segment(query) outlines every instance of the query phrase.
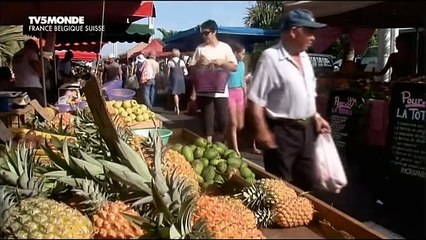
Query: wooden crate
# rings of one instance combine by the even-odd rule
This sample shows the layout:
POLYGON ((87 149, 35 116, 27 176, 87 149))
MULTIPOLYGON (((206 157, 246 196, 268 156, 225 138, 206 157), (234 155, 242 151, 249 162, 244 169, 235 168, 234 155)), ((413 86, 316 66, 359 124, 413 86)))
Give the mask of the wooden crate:
POLYGON ((160 119, 155 119, 155 125, 153 121, 146 121, 138 123, 130 124, 129 124, 132 129, 142 129, 151 128, 155 128, 156 126, 160 128, 162 127, 162 121, 158 120, 160 119))
MULTIPOLYGON (((380 233, 368 227, 362 223, 346 214, 331 206, 317 198, 309 194, 305 194, 304 196, 311 200, 318 214, 316 215, 315 220, 309 225, 305 227, 285 228, 273 228, 263 229, 262 231, 268 239, 293 239, 297 238, 320 239, 325 239, 329 238, 336 239, 340 239, 344 238, 348 239, 352 238, 373 239, 386 239, 387 237, 380 233)), ((199 137, 198 135, 186 129, 178 128, 180 129, 173 129, 173 134, 169 141, 170 144, 179 143, 186 144, 193 143, 195 139, 199 137)), ((249 161, 247 161, 249 168, 255 173, 257 178, 272 178, 279 179, 275 176, 267 172, 260 166, 249 161)), ((303 192, 298 188, 288 183, 286 183, 298 193, 303 192)))

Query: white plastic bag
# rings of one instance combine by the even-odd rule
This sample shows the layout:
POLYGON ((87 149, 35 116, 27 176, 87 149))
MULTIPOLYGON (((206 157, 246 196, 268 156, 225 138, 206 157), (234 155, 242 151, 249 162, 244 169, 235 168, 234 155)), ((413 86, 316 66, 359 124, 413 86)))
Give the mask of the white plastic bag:
POLYGON ((342 190, 341 189, 347 185, 347 178, 343 167, 338 153, 333 140, 331 134, 328 133, 324 134, 320 134, 317 139, 315 145, 315 167, 316 173, 319 178, 317 188, 331 192, 338 193, 342 190))

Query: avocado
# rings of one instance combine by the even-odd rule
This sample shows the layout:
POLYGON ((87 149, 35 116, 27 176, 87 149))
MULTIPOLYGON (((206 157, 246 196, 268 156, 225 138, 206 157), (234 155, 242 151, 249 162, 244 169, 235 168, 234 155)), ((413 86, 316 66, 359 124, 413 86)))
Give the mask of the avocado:
POLYGON ((197 159, 195 160, 194 160, 191 164, 194 171, 196 173, 199 175, 201 174, 204 168, 204 166, 201 160, 197 159))
POLYGON ((193 155, 194 153, 194 158, 202 158, 203 156, 203 152, 204 154, 205 149, 201 147, 198 147, 194 150, 193 155))
POLYGON ((211 160, 217 158, 219 156, 219 152, 215 149, 213 148, 209 148, 211 149, 206 149, 203 154, 203 158, 205 158, 209 160, 211 160))
POLYGON ((240 168, 242 164, 242 162, 243 162, 241 158, 240 158, 230 157, 232 158, 228 158, 227 163, 228 165, 236 167, 236 168, 240 168))
POLYGON ((190 146, 183 146, 182 149, 181 153, 185 158, 186 160, 190 162, 194 160, 194 157, 192 149, 191 150, 190 146))
POLYGON ((200 137, 198 138, 194 141, 194 144, 199 147, 205 148, 206 147, 208 142, 207 141, 205 138, 200 137))

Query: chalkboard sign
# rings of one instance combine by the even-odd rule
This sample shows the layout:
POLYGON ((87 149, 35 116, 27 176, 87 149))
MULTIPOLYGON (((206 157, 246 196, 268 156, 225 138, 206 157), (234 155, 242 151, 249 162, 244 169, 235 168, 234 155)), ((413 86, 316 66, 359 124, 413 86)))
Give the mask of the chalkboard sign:
POLYGON ((384 188, 386 193, 385 196, 384 206, 388 208, 387 211, 392 213, 390 220, 397 226, 405 226, 407 238, 417 238, 426 236, 425 228, 426 220, 426 197, 426 180, 425 176, 426 156, 426 84, 422 83, 407 83, 399 82, 392 85, 389 119, 386 147, 387 153, 387 166, 386 171, 387 179, 384 188))
POLYGON ((395 83, 393 86, 391 99, 389 123, 387 139, 387 145, 390 157, 390 169, 392 175, 401 175, 413 178, 425 179, 426 175, 425 166, 426 168, 426 127, 426 84, 420 83, 395 83))
POLYGON ((348 90, 335 90, 330 92, 327 107, 327 118, 329 122, 332 132, 332 136, 340 156, 343 161, 346 161, 347 157, 347 146, 350 135, 354 130, 353 128, 354 118, 356 118, 356 109, 359 104, 360 99, 361 95, 358 91, 348 90))

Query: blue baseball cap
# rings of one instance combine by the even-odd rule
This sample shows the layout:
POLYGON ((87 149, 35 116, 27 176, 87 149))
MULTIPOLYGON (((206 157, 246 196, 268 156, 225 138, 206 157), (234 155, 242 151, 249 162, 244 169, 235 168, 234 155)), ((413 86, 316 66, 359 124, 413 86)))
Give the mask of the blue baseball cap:
POLYGON ((306 9, 295 9, 288 12, 288 13, 284 15, 281 26, 281 31, 290 29, 293 27, 299 27, 318 28, 322 28, 326 26, 326 24, 316 22, 314 17, 313 16, 312 12, 306 9))

